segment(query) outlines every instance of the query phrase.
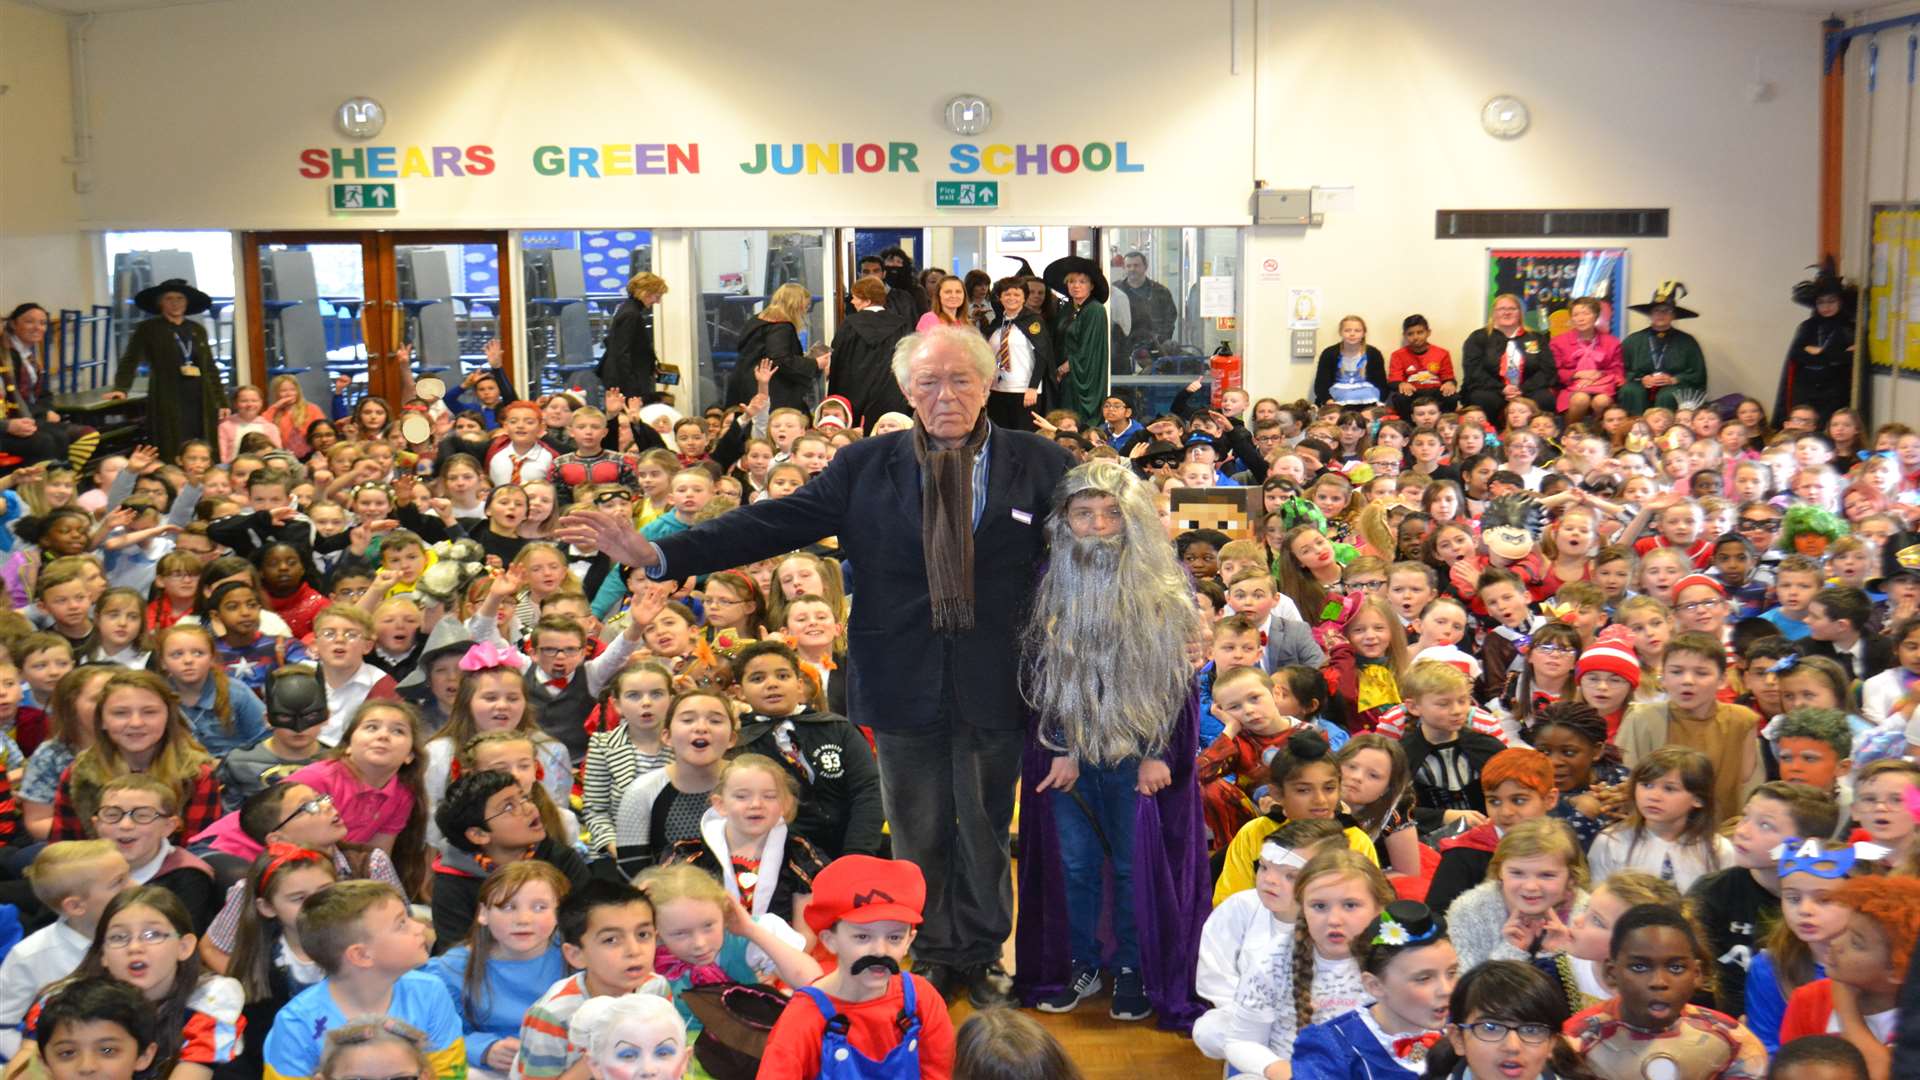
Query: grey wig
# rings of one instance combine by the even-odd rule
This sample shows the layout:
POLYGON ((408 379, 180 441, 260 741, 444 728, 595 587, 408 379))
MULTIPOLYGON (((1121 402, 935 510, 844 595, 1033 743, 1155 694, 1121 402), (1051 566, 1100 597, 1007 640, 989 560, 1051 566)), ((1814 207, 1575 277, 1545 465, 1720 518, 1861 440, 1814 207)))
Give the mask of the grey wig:
POLYGON ((1191 585, 1166 537, 1150 487, 1119 462, 1094 459, 1071 470, 1056 489, 1049 523, 1050 563, 1039 584, 1023 639, 1023 691, 1046 736, 1082 763, 1109 767, 1132 757, 1165 752, 1174 719, 1187 702, 1193 674, 1186 651, 1201 625, 1191 585), (1117 498, 1123 521, 1122 533, 1114 538, 1075 538, 1065 512, 1075 497, 1102 494, 1117 498))

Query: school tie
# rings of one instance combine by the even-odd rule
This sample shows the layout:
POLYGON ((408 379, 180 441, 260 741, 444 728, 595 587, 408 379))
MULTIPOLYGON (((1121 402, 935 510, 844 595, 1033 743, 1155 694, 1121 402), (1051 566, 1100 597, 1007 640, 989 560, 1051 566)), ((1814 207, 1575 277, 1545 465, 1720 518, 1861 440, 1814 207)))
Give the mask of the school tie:
POLYGON ((1002 327, 1002 333, 998 349, 998 367, 1001 372, 1011 372, 1011 335, 1014 331, 1013 325, 1009 323, 1002 327))
POLYGON ((509 453, 511 466, 510 485, 520 485, 523 465, 531 454, 523 456, 509 453))

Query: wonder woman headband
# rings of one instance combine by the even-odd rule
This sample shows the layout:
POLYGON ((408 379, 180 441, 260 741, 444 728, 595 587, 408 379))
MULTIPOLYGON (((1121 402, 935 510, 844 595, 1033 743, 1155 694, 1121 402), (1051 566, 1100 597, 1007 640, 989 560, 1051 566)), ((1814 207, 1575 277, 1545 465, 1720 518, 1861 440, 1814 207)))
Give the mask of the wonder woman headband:
POLYGON ((1892 853, 1891 849, 1867 842, 1828 848, 1817 838, 1794 838, 1774 848, 1770 854, 1777 862, 1779 877, 1802 873, 1833 880, 1845 878, 1858 861, 1878 861, 1892 853))

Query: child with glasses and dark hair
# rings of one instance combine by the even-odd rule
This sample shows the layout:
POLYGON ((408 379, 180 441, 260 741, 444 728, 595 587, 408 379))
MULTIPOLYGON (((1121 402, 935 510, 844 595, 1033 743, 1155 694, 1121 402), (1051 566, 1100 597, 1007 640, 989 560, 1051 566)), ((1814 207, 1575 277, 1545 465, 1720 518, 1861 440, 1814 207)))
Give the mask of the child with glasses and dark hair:
POLYGON ((1593 1080, 1593 1076, 1567 1041, 1557 1036, 1568 1019, 1564 993, 1542 970, 1518 960, 1493 960, 1462 973, 1449 998, 1447 1037, 1427 1055, 1424 1076, 1429 1080, 1448 1080, 1458 1076, 1503 1077, 1509 1080, 1593 1080))

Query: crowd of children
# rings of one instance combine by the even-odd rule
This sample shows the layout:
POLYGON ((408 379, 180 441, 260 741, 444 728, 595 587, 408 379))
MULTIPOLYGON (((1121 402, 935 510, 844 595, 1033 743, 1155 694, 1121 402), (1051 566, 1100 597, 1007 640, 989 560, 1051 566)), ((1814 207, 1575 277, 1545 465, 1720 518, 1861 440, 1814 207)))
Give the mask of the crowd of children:
MULTIPOLYGON (((789 495, 862 436, 832 400, 817 414, 769 406, 768 364, 746 406, 683 417, 609 392, 603 410, 572 393, 519 402, 490 376, 469 401, 364 399, 337 421, 300 402, 293 380, 232 396, 235 421, 163 458, 153 447, 0 478, 12 520, 0 541, 0 896, 26 932, 0 960, 0 1048, 13 1076, 839 1076, 847 1055, 892 1075, 995 1075, 994 1057, 1076 1069, 1020 1016, 983 1014, 958 1033, 911 943, 926 893, 920 870, 888 859, 880 776, 862 716, 848 715, 845 628, 859 572, 834 542, 684 582, 660 582, 562 537, 560 518, 583 508, 628 514, 649 538, 789 495)), ((1889 1076, 1897 1003, 1920 922, 1920 432, 1798 406, 1775 427, 1758 401, 1593 411, 1571 424, 1519 394, 1496 415, 1420 388, 1390 406, 1256 402, 1228 389, 1213 405, 1136 420, 1122 397, 1107 398, 1099 424, 1061 411, 1039 428, 1079 459, 1127 464, 1158 500, 1200 627, 1187 653, 1198 723, 1170 719, 1112 792, 1053 790, 1036 829, 1093 822, 1080 856, 1104 849, 1117 892, 1131 892, 1126 843, 1135 801, 1177 784, 1191 794, 1210 862, 1213 909, 1180 999, 1148 1001, 1162 939, 1138 940, 1131 901, 1108 907, 1098 936, 1102 859, 1074 857, 1066 889, 1072 976, 1027 1003, 1069 1013, 1100 991, 1103 951, 1114 974, 1115 1019, 1157 1015, 1206 1054, 1268 1080, 1399 1076, 1889 1076), (1245 536, 1182 527, 1184 498, 1237 482, 1260 491, 1263 512, 1245 536)))

